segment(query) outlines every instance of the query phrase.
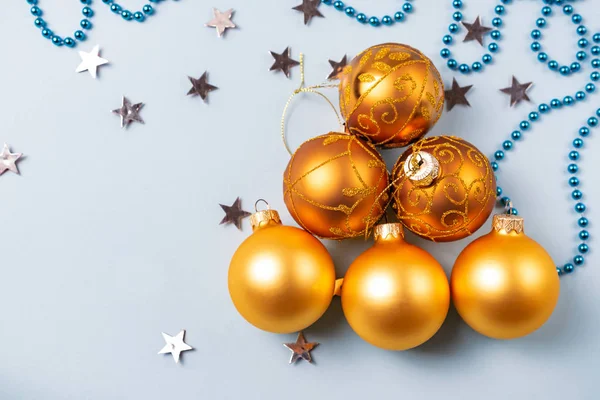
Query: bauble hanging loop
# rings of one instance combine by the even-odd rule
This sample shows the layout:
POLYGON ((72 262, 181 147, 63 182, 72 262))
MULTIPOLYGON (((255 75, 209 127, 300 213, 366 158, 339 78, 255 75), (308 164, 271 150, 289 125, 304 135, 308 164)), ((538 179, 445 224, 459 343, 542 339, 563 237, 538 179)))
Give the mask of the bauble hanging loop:
POLYGON ((530 334, 542 326, 550 317, 557 303, 560 289, 559 279, 553 260, 541 245, 524 234, 524 219, 516 215, 503 214, 494 216, 491 232, 475 240, 464 249, 458 257, 453 268, 451 278, 452 298, 457 311, 468 325, 481 334, 495 339, 514 339, 530 334))
POLYGON ((344 278, 341 293, 343 311, 353 330, 364 340, 380 348, 391 350, 406 350, 420 345, 428 340, 439 330, 445 319, 449 308, 450 292, 448 281, 444 271, 439 263, 427 252, 404 241, 403 226, 398 223, 390 223, 374 226, 375 245, 363 253, 351 264, 344 278))
POLYGON ((325 247, 315 238, 304 230, 289 226, 282 225, 278 212, 269 208, 250 215, 253 232, 238 248, 232 258, 229 269, 228 280, 229 293, 238 312, 250 323, 263 330, 276 333, 289 333, 303 330, 321 317, 328 307, 334 294, 335 282, 335 271, 333 262, 325 247))

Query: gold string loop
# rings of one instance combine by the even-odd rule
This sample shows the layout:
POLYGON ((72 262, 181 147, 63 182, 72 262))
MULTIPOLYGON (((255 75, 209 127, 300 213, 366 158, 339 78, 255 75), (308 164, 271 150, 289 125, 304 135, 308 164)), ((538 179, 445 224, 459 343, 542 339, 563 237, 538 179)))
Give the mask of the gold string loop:
POLYGON ((344 130, 344 123, 335 106, 327 96, 317 90, 317 89, 332 88, 337 88, 339 84, 324 83, 316 85, 305 87, 304 57, 303 53, 300 53, 300 68, 301 80, 300 85, 289 97, 284 107, 281 120, 281 135, 285 148, 291 156, 293 153, 289 147, 287 142, 285 128, 285 120, 288 109, 295 96, 301 93, 312 93, 318 95, 327 101, 336 115, 342 131, 344 130))

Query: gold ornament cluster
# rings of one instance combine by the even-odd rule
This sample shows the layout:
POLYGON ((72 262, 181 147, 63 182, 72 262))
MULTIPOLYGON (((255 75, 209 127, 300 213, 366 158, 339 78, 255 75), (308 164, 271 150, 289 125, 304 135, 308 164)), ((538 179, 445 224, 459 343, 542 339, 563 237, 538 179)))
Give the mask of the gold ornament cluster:
MULTIPOLYGON (((353 59, 340 75, 339 100, 345 127, 345 132, 332 132, 309 139, 292 154, 283 176, 284 201, 289 212, 302 229, 283 225, 275 210, 260 211, 251 216, 253 234, 244 241, 233 256, 229 271, 229 291, 235 307, 248 322, 263 330, 280 333, 299 331, 311 325, 323 315, 335 294, 341 297, 343 312, 354 331, 367 342, 384 349, 405 350, 418 346, 430 339, 444 323, 452 299, 460 315, 476 331, 493 338, 517 338, 535 331, 550 317, 558 299, 559 285, 553 262, 547 252, 524 233, 522 217, 495 215, 492 231, 468 245, 457 259, 449 282, 441 265, 426 251, 404 241, 404 228, 429 241, 440 242, 460 240, 476 232, 489 218, 496 200, 496 181, 488 159, 472 144, 458 137, 445 135, 423 138, 441 117, 444 101, 443 81, 431 60, 418 50, 403 44, 386 43, 369 48, 353 59), (374 245, 351 263, 343 279, 336 279, 333 261, 324 246, 315 237, 340 240, 371 234, 375 237, 374 245), (413 145, 402 154, 389 174, 378 149, 407 146, 413 145), (399 223, 378 223, 389 206, 395 211, 399 223)), ((323 85, 304 88, 303 83, 295 93, 314 92, 323 85)))

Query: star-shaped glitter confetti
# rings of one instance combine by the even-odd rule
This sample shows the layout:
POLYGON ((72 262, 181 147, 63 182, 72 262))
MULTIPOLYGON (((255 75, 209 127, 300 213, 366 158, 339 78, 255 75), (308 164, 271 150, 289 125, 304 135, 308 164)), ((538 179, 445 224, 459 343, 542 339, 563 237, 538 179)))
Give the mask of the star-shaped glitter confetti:
POLYGON ((187 95, 199 96, 206 102, 208 97, 208 93, 219 88, 212 85, 207 82, 207 72, 204 72, 200 78, 198 79, 188 76, 189 79, 193 87, 188 91, 187 95))
POLYGON ((290 75, 290 70, 291 68, 300 64, 299 62, 290 58, 291 49, 288 47, 280 54, 270 51, 270 53, 275 60, 273 64, 270 68, 270 71, 282 71, 289 79, 290 75))
POLYGON ((175 337, 173 337, 163 332, 162 335, 166 343, 166 344, 157 354, 166 354, 171 353, 176 363, 179 363, 180 356, 183 351, 192 350, 193 348, 184 342, 185 330, 181 330, 175 337))
POLYGON ((330 59, 329 62, 332 68, 332 71, 327 78, 327 79, 331 80, 335 79, 339 79, 339 75, 340 75, 347 64, 347 57, 345 54, 344 56, 339 63, 335 61, 330 59))
POLYGON ((89 53, 82 51, 78 51, 82 61, 75 71, 79 73, 87 70, 95 80, 97 76, 97 71, 98 67, 109 63, 109 61, 99 56, 100 50, 99 45, 96 45, 89 53))
POLYGON ((466 42, 476 40, 483 46, 483 35, 488 33, 493 30, 491 28, 482 26, 480 20, 479 15, 474 22, 470 23, 462 22, 463 25, 467 28, 468 32, 463 41, 466 42))
POLYGON ((20 174, 16 163, 22 156, 22 153, 11 153, 9 146, 5 143, 2 151, 0 154, 0 175, 1 175, 8 170, 16 174, 20 174))
POLYGON ((304 24, 307 25, 313 17, 325 17, 319 12, 318 8, 322 0, 302 0, 302 4, 301 4, 291 9, 299 11, 304 14, 304 24))
POLYGON ((238 197, 235 201, 232 206, 228 206, 221 204, 220 206, 226 214, 224 218, 221 220, 220 225, 225 224, 233 224, 240 230, 242 230, 242 220, 252 214, 243 210, 241 206, 241 199, 238 197))
POLYGON ((216 28, 218 37, 222 36, 227 28, 236 28, 236 26, 231 20, 234 10, 232 9, 222 12, 215 8, 213 8, 213 12, 214 16, 210 21, 205 24, 206 27, 212 27, 216 28))
POLYGON ((289 349, 292 353, 289 363, 291 364, 295 362, 299 359, 302 359, 311 363, 312 361, 310 352, 320 343, 312 342, 307 342, 304 336, 303 332, 300 332, 297 339, 295 343, 284 343, 284 346, 289 349))
POLYGON ((532 81, 521 85, 514 75, 512 81, 511 87, 509 87, 499 90, 502 92, 510 95, 510 107, 514 106, 515 104, 519 104, 522 100, 530 101, 530 100, 526 92, 532 85, 532 81))
POLYGON ((123 95, 122 101, 122 105, 119 109, 112 110, 112 113, 119 115, 121 118, 121 127, 124 128, 128 127, 132 122, 136 122, 144 124, 143 120, 139 114, 140 111, 144 105, 143 103, 139 103, 133 104, 123 95))
POLYGON ((472 84, 464 87, 459 86, 459 85, 454 77, 451 89, 445 90, 445 101, 448 111, 450 111, 457 105, 461 105, 470 106, 470 104, 466 98, 466 93, 472 88, 472 84))

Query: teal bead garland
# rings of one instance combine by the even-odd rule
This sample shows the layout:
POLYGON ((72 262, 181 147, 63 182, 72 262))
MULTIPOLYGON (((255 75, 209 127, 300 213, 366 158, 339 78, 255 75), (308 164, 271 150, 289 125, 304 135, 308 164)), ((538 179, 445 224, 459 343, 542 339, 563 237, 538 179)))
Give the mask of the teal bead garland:
POLYGON ((367 15, 361 12, 357 12, 355 8, 347 5, 341 0, 317 0, 326 5, 331 6, 349 17, 354 19, 361 24, 367 24, 373 27, 378 27, 382 25, 387 26, 391 26, 396 23, 405 21, 407 15, 413 11, 413 5, 407 0, 402 6, 402 11, 396 11, 392 16, 388 15, 384 15, 381 19, 375 16, 368 17, 367 15))

